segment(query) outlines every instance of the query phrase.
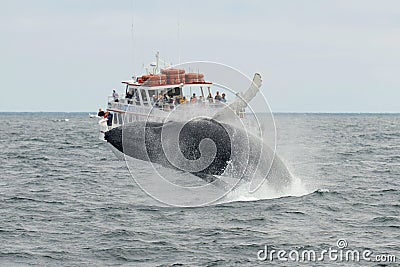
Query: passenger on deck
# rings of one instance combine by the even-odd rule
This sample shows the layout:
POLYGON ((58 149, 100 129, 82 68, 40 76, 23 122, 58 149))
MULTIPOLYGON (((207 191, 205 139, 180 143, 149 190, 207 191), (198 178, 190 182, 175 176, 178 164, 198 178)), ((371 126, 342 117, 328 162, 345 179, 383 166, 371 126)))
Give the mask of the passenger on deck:
POLYGON ((133 91, 132 93, 128 91, 127 93, 126 91, 126 96, 125 97, 127 101, 128 104, 132 104, 134 102, 132 101, 133 95, 133 91))
POLYGON ((97 116, 99 117, 103 117, 105 114, 105 112, 100 108, 98 113, 97 116))
POLYGON ((219 91, 216 92, 215 100, 217 101, 221 101, 221 94, 220 96, 219 91))
POLYGON ((133 95, 134 94, 132 94, 128 91, 126 94, 125 98, 128 99, 132 99, 133 95))
POLYGON ((115 102, 119 102, 119 97, 118 93, 114 90, 113 89, 113 94, 112 95, 114 99, 115 102))
POLYGON ((225 95, 226 97, 225 93, 222 93, 222 96, 220 102, 226 103, 226 100, 225 95))
POLYGON ((164 94, 163 97, 163 103, 169 103, 169 98, 167 94, 164 94))
POLYGON ((196 103, 197 102, 197 98, 195 93, 194 92, 190 100, 191 103, 196 103))
POLYGON ((185 96, 180 100, 180 104, 185 104, 187 101, 185 96))
POLYGON ((181 98, 180 96, 177 96, 175 100, 175 104, 178 105, 180 104, 181 98))
POLYGON ((107 119, 107 125, 110 130, 112 126, 112 124, 113 114, 107 111, 106 113, 105 111, 104 118, 107 119))
POLYGON ((204 98, 205 97, 201 96, 199 98, 198 104, 203 104, 204 102, 204 98))
POLYGON ((107 114, 107 125, 109 128, 109 130, 112 126, 113 114, 109 112, 105 113, 107 114))
POLYGON ((158 105, 158 100, 157 102, 158 99, 156 95, 153 95, 152 98, 153 105, 154 103, 157 107, 158 105))
POLYGON ((210 102, 208 103, 213 103, 214 102, 213 99, 212 95, 210 92, 207 98, 207 100, 210 102))

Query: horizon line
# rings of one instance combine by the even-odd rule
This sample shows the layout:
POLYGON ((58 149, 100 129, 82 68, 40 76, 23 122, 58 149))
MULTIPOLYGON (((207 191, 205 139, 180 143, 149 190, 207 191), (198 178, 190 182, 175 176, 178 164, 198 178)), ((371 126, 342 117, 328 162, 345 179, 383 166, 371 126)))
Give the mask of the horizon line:
MULTIPOLYGON (((388 111, 384 112, 374 111, 275 111, 277 112, 272 112, 272 114, 400 114, 400 111, 388 111)), ((0 113, 70 113, 81 114, 85 113, 90 114, 97 114, 97 112, 83 111, 0 111, 0 113)), ((261 113, 259 114, 268 113, 266 112, 254 112, 257 113, 261 113)))

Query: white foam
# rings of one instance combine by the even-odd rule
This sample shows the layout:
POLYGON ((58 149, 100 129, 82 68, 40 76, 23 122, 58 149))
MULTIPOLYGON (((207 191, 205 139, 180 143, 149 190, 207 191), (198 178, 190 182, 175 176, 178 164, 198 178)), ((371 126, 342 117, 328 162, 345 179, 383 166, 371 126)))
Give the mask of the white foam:
POLYGON ((331 191, 328 189, 319 189, 315 192, 322 193, 327 193, 331 191))
POLYGON ((304 185, 300 179, 292 175, 291 181, 290 185, 281 190, 277 191, 277 190, 267 183, 264 183, 259 189, 254 192, 250 192, 250 183, 248 182, 242 184, 232 191, 222 200, 218 203, 224 203, 240 201, 255 201, 263 199, 271 199, 290 196, 302 196, 311 193, 310 191, 306 189, 304 185))

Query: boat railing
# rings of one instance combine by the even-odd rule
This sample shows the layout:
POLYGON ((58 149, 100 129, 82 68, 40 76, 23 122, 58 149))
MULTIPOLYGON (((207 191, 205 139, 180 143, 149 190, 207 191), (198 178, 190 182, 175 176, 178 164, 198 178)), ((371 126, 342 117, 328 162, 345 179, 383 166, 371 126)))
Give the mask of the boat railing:
MULTIPOLYGON (((135 99, 126 98, 118 99, 117 103, 112 96, 108 96, 108 108, 111 109, 123 111, 128 111, 130 106, 135 106, 145 108, 153 107, 163 111, 170 111, 175 109, 179 106, 181 108, 188 108, 188 109, 197 107, 201 107, 215 109, 223 108, 227 104, 218 101, 214 102, 206 101, 199 102, 200 100, 196 102, 192 102, 188 101, 187 102, 178 104, 174 103, 165 103, 161 100, 155 102, 151 100, 151 105, 147 104, 143 105, 135 99)), ((242 118, 245 116, 245 110, 237 110, 237 115, 242 118)))
POLYGON ((108 108, 119 109, 123 107, 128 104, 130 105, 137 104, 135 105, 140 105, 140 103, 139 101, 135 101, 135 99, 124 98, 118 99, 118 102, 114 100, 115 99, 111 96, 109 96, 108 99, 108 108))

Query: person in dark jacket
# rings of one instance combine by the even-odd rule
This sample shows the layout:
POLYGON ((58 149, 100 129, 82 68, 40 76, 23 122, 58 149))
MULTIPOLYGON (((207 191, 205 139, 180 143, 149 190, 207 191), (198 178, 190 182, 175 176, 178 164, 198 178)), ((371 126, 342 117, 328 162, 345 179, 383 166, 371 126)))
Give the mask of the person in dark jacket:
POLYGON ((107 125, 109 128, 110 129, 112 125, 113 114, 109 112, 106 112, 104 116, 105 119, 106 117, 107 121, 107 125))
POLYGON ((100 108, 98 113, 97 116, 99 117, 103 117, 105 114, 105 112, 100 108))

